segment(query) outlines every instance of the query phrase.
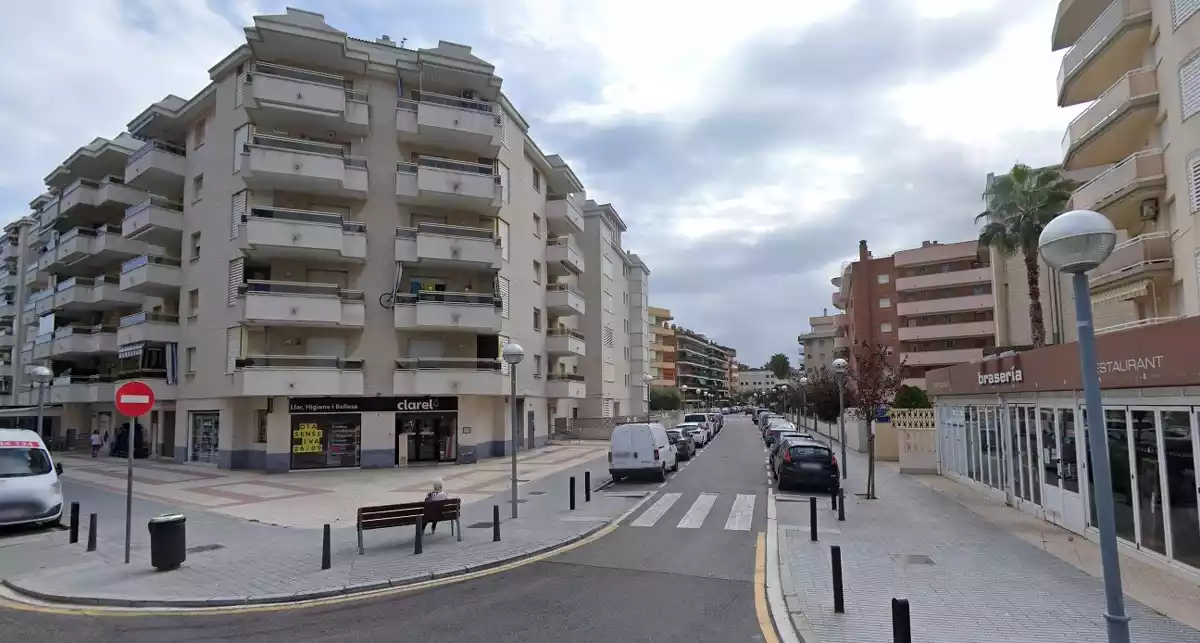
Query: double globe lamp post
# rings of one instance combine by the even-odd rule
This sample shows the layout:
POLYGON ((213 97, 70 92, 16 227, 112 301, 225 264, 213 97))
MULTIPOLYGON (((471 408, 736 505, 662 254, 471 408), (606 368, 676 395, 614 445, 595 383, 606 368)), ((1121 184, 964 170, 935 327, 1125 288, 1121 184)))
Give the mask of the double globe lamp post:
POLYGON ((1062 214, 1047 224, 1040 235, 1038 246, 1041 258, 1058 271, 1071 275, 1074 297, 1082 383, 1085 397, 1087 441, 1090 453, 1106 600, 1105 618, 1109 643, 1130 643, 1129 618, 1125 613, 1115 523, 1111 471, 1096 358, 1092 305, 1087 272, 1096 268, 1110 256, 1116 243, 1116 232, 1110 220, 1100 213, 1086 210, 1077 210, 1062 214))

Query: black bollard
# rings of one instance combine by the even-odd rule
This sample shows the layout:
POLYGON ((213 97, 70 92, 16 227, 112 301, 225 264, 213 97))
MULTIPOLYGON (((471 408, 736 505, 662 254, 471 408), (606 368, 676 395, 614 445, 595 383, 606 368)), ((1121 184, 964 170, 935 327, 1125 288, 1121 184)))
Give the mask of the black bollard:
POLYGON ((810 497, 810 538, 812 542, 818 542, 817 521, 817 501, 816 497, 810 497))
POLYGON ((415 526, 414 555, 419 555, 423 553, 423 541, 422 543, 424 526, 423 518, 418 517, 415 526))
POLYGON ((87 545, 87 552, 95 551, 97 546, 97 524, 98 518, 96 513, 91 513, 89 516, 89 527, 87 545))
POLYGON ((831 502, 831 509, 835 512, 838 508, 838 490, 836 489, 830 494, 831 502))
POLYGON ((591 494, 591 484, 590 471, 584 471, 584 484, 585 502, 590 502, 591 494))
POLYGON ((907 599, 901 599, 893 598, 891 602, 893 630, 893 643, 911 643, 911 627, 909 603, 907 599))
POLYGON ((500 542, 501 538, 500 533, 499 505, 493 505, 493 542, 500 542))
POLYGON ((69 543, 73 544, 78 542, 79 537, 80 517, 80 506, 79 502, 72 502, 70 505, 69 543))
POLYGON ((323 570, 331 569, 331 529, 329 524, 324 524, 323 529, 322 559, 321 568, 323 570))
POLYGON ((576 507, 575 495, 576 485, 576 480, 574 476, 569 477, 569 509, 574 511, 576 507))
POLYGON ((831 550, 832 576, 834 596, 834 609, 835 613, 845 613, 844 605, 841 550, 839 545, 832 545, 831 550))
POLYGON ((839 487, 838 492, 839 499, 838 506, 838 521, 845 521, 845 498, 844 489, 839 487))

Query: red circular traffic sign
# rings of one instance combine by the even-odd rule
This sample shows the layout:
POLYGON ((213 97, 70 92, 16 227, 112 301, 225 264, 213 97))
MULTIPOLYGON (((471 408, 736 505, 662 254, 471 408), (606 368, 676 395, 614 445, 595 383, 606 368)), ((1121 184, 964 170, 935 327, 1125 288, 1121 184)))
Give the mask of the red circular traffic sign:
POLYGON ((120 414, 130 417, 139 417, 149 412, 153 406, 155 401, 154 394, 150 386, 140 381, 130 381, 117 388, 115 394, 115 403, 116 409, 120 414))

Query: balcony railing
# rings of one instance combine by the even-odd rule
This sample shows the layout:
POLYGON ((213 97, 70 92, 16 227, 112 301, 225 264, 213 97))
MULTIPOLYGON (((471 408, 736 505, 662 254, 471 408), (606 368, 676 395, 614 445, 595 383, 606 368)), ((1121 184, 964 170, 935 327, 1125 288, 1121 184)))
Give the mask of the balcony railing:
POLYGON ((119 323, 119 328, 124 328, 147 322, 155 323, 174 324, 179 324, 179 315, 168 313, 161 313, 146 311, 142 311, 121 317, 119 323))
POLYGON ((257 280, 249 280, 239 287, 239 294, 243 295, 250 293, 288 295, 337 297, 346 301, 363 301, 365 297, 364 291, 344 289, 335 284, 304 282, 296 282, 257 280))
POLYGON ((397 370, 455 370, 500 372, 502 367, 502 360, 493 358, 451 357, 441 357, 437 358, 397 358, 395 362, 397 370))
POLYGON ((1101 334, 1126 330, 1146 326, 1161 324, 1177 320, 1180 317, 1174 316, 1166 317, 1154 317, 1127 322, 1096 329, 1096 334, 1101 334))
POLYGON ((1066 77, 1072 75, 1108 38, 1121 24, 1127 18, 1142 13, 1148 13, 1150 9, 1149 0, 1115 0, 1082 35, 1071 49, 1067 51, 1062 60, 1059 81, 1060 88, 1066 77))
POLYGON ((1081 186, 1075 192, 1072 198, 1072 203, 1075 208, 1094 209, 1140 180, 1164 176, 1162 149, 1150 149, 1133 154, 1081 186))
POLYGON ((417 103, 426 103, 459 109, 490 113, 497 113, 497 108, 495 103, 430 92, 429 91, 415 92, 417 103))
POLYGON ((243 217, 243 222, 247 222, 251 218, 266 219, 321 224, 341 227, 346 232, 366 233, 366 227, 364 223, 355 221, 348 221, 340 214, 325 212, 275 207, 258 206, 251 207, 249 213, 243 217))
POLYGON ((53 339, 60 339, 74 335, 87 335, 109 333, 117 333, 117 327, 98 325, 93 326, 71 325, 57 328, 53 334, 53 339))
POLYGON ((159 151, 181 157, 186 157, 186 148, 161 141, 153 139, 148 141, 133 154, 127 158, 126 165, 131 165, 144 156, 152 151, 159 151))
POLYGON ((363 371, 363 359, 343 358, 328 356, 290 356, 268 355, 252 355, 237 359, 234 366, 239 369, 251 369, 266 368, 291 370, 298 369, 330 369, 363 371))
POLYGON ((346 167, 361 169, 367 169, 367 158, 347 155, 344 147, 340 145, 309 140, 254 133, 252 142, 246 144, 248 153, 251 146, 288 152, 297 152, 325 156, 342 158, 346 167))
POLYGON ((547 376, 548 381, 574 382, 577 383, 583 383, 587 380, 584 375, 575 373, 552 373, 547 376))
POLYGON ((1156 71, 1153 67, 1145 67, 1129 71, 1082 112, 1071 121, 1061 141, 1064 159, 1070 154, 1072 146, 1080 142, 1099 126, 1106 123, 1111 116, 1133 99, 1158 93, 1156 71))
POLYGON ((568 292, 573 294, 582 298, 583 294, 580 290, 568 284, 559 282, 551 283, 546 285, 547 292, 568 292))
POLYGON ((152 195, 140 202, 126 209, 124 215, 124 219, 129 219, 152 207, 155 207, 182 213, 185 210, 183 205, 158 196, 152 195))
POLYGON ((147 265, 159 265, 169 267, 182 267, 181 259, 151 255, 142 255, 122 263, 121 272, 123 273, 132 271, 147 265))
POLYGON ((547 337, 568 337, 577 339, 581 341, 586 341, 585 335, 581 332, 575 329, 560 327, 558 328, 552 328, 547 331, 547 337))
POLYGON ((436 291, 421 291, 417 293, 397 293, 396 298, 396 305, 410 305, 418 303, 439 303, 477 305, 490 305, 500 309, 503 305, 503 300, 500 296, 489 293, 479 293, 436 291))
POLYGON ((1090 273, 1089 283, 1094 287, 1101 284, 1111 283, 1131 275, 1155 269, 1171 269, 1173 262, 1173 251, 1170 232, 1158 232, 1139 235, 1116 245, 1108 259, 1090 273))

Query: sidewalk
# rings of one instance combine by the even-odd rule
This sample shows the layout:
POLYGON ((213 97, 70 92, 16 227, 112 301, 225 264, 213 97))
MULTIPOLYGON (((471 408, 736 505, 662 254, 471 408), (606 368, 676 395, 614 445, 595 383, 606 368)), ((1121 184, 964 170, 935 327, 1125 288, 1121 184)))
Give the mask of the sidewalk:
MULTIPOLYGON (((780 506, 779 535, 781 584, 792 620, 805 643, 891 641, 890 599, 907 598, 911 605, 913 640, 932 643, 1072 641, 1082 643, 1106 641, 1102 579, 1085 571, 1085 563, 1070 564, 1055 554, 1066 556, 1064 547, 1034 546, 1028 534, 1049 534, 1050 541, 1069 542, 1081 561, 1089 560, 1088 549, 1099 549, 1091 542, 997 503, 962 485, 937 476, 902 476, 891 462, 876 465, 878 500, 865 500, 853 495, 865 489, 867 457, 851 450, 845 522, 820 522, 820 544, 809 541, 807 512, 780 506), (837 543, 842 549, 846 614, 834 614, 829 547, 837 543)), ((1200 590, 1129 557, 1122 558, 1132 639, 1140 643, 1175 643, 1200 639, 1200 590), (1157 575, 1165 586, 1137 580, 1157 575), (1153 610, 1138 600, 1155 604, 1153 610)))
MULTIPOLYGON (((446 524, 440 524, 436 535, 425 534, 423 555, 413 555, 414 528, 406 527, 365 532, 365 555, 358 556, 354 524, 332 529, 332 569, 321 571, 321 531, 261 524, 195 511, 188 512, 188 561, 178 570, 158 573, 149 566, 148 535, 144 518, 133 524, 132 564, 123 565, 123 512, 103 517, 97 552, 85 552, 86 533, 81 533, 79 544, 67 545, 67 531, 6 547, 0 540, 0 569, 5 570, 4 584, 12 590, 49 601, 91 605, 196 607, 296 601, 403 585, 468 573, 529 557, 580 540, 612 523, 641 500, 593 492, 591 502, 584 502, 583 471, 591 470, 594 488, 607 481, 606 463, 598 460, 520 486, 520 519, 511 520, 506 491, 463 507, 463 542, 457 542, 446 524), (492 505, 500 505, 502 542, 492 542, 492 505), (568 476, 577 478, 577 511, 568 511, 568 476)), ((143 503, 138 519, 164 508, 156 503, 143 503)))

